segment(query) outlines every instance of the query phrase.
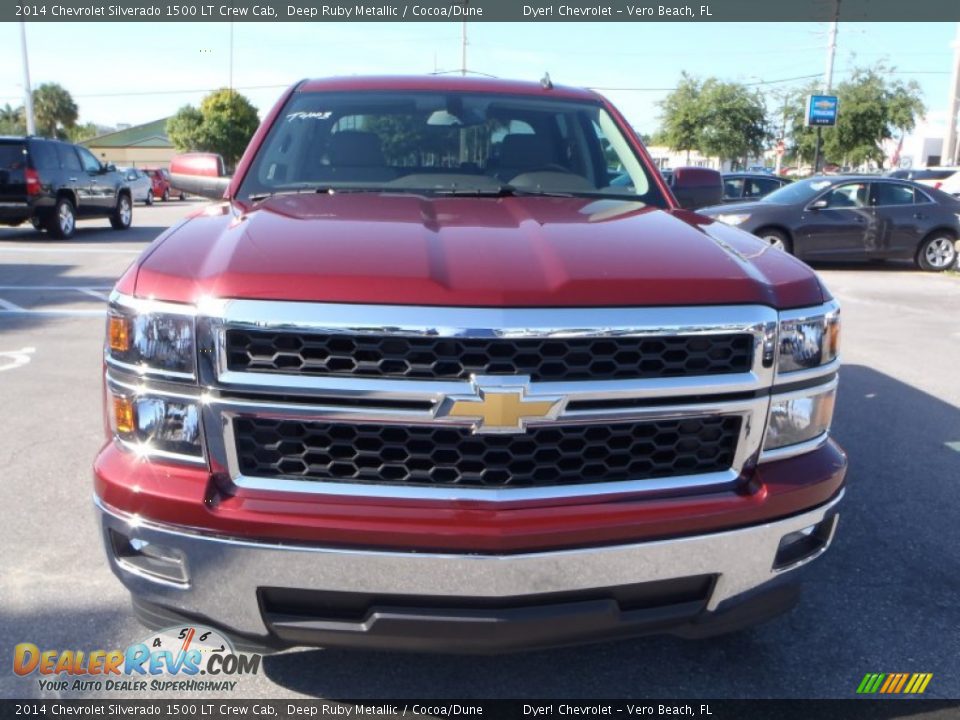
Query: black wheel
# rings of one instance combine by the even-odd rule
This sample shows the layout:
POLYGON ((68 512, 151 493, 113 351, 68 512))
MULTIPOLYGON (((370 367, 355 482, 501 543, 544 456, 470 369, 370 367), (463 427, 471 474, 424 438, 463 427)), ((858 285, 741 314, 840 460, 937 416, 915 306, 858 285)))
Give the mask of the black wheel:
POLYGON ((758 231, 755 234, 772 246, 785 252, 792 253, 792 244, 789 238, 786 234, 779 230, 771 228, 766 228, 758 231))
POLYGON ((922 241, 917 253, 916 262, 920 269, 930 272, 941 272, 956 266, 957 258, 956 238, 947 231, 936 231, 922 241))
POLYGON ((162 196, 162 201, 164 202, 168 202, 170 198, 169 189, 164 189, 162 196))
POLYGON ((30 222, 34 229, 41 232, 46 228, 38 216, 34 216, 30 218, 30 222))
POLYGON ((110 222, 112 227, 117 230, 124 230, 130 227, 132 220, 132 204, 129 195, 125 194, 121 194, 118 199, 116 208, 110 217, 110 222))
POLYGON ((152 191, 148 191, 145 201, 145 205, 150 206, 153 204, 153 195, 152 191))
POLYGON ((65 197, 61 197, 57 200, 54 210, 46 220, 46 226, 48 231, 52 237, 60 239, 67 239, 73 236, 75 229, 76 218, 75 209, 71 200, 65 197))
POLYGON ((181 201, 185 201, 186 197, 184 193, 182 191, 179 195, 179 200, 181 201))

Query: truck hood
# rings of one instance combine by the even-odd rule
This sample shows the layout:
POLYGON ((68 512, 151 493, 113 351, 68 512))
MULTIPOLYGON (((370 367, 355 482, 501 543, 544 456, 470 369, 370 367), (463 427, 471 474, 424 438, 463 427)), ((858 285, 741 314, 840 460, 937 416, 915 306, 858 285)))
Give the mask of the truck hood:
POLYGON ((251 209, 225 204, 210 207, 160 236, 142 257, 135 279, 135 294, 187 303, 210 297, 357 303, 451 306, 631 306, 757 303, 782 308, 818 304, 824 299, 818 279, 806 265, 746 234, 685 210, 666 211, 633 202, 576 198, 530 197, 493 198, 341 193, 276 196, 251 209))

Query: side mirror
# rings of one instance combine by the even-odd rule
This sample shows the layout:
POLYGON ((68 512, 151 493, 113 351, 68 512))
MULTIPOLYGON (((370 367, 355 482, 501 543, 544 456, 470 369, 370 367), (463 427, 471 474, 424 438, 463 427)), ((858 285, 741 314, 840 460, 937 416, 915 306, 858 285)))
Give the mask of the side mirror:
POLYGON ((823 198, 820 198, 812 202, 807 209, 816 211, 817 210, 826 209, 829 204, 827 200, 823 198))
POLYGON ((105 167, 105 168, 107 172, 111 172, 116 171, 116 165, 112 163, 108 163, 105 167))
POLYGON ((672 182, 670 186, 675 197, 682 208, 692 210, 722 203, 723 197, 723 191, 722 176, 718 171, 707 168, 693 167, 681 167, 674 169, 672 182))
POLYGON ((210 153, 188 153, 175 156, 171 159, 169 168, 170 182, 173 189, 211 199, 218 200, 222 199, 232 178, 226 174, 223 158, 219 155, 210 153))

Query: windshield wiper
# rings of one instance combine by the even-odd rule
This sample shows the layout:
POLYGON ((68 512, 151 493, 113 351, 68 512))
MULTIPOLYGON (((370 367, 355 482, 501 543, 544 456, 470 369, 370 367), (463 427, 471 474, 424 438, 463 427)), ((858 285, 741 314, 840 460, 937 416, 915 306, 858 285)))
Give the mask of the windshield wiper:
POLYGON ((438 189, 432 189, 431 192, 438 195, 455 196, 486 197, 544 196, 549 197, 561 197, 570 198, 576 196, 572 193, 568 192, 521 188, 508 184, 502 184, 496 187, 482 188, 459 188, 455 187, 438 189))
POLYGON ((307 187, 269 192, 251 195, 248 201, 256 203, 277 196, 308 194, 335 194, 358 193, 376 193, 387 192, 388 188, 345 188, 333 186, 311 186, 307 187))

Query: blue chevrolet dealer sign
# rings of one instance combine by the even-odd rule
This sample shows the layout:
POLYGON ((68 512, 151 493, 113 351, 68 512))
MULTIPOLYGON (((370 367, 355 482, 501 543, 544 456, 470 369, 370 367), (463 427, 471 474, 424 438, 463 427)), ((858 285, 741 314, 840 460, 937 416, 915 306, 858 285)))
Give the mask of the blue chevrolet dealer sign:
POLYGON ((838 97, 826 95, 812 95, 808 97, 806 113, 806 126, 832 126, 836 125, 838 109, 838 97))

